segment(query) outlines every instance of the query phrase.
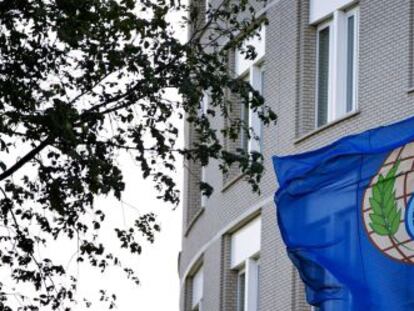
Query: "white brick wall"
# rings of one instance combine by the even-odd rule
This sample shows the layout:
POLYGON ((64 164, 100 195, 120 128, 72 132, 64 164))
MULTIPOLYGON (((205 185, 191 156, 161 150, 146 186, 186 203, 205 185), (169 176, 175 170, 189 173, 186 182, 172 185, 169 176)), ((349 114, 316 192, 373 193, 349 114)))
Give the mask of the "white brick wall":
MULTIPOLYGON (((414 94, 408 94, 409 76, 413 60, 410 56, 410 42, 412 33, 409 14, 413 11, 409 1, 403 0, 386 1, 380 0, 360 0, 360 9, 359 114, 325 129, 296 143, 297 138, 312 130, 314 114, 314 29, 309 24, 308 0, 281 0, 267 12, 270 23, 266 30, 266 67, 264 95, 267 101, 280 116, 277 126, 265 128, 263 132, 264 138, 263 144, 267 170, 262 183, 262 195, 252 194, 248 185, 241 180, 237 182, 225 191, 221 191, 223 182, 214 162, 206 172, 216 180, 214 195, 209 199, 207 208, 183 240, 183 249, 180 262, 180 273, 182 278, 204 246, 210 241, 214 241, 204 252, 205 291, 204 298, 204 311, 235 311, 231 298, 231 288, 226 291, 232 280, 228 270, 228 252, 222 239, 217 234, 263 199, 273 195, 277 187, 270 159, 272 155, 296 153, 322 146, 343 136, 400 120, 414 114, 414 94)), ((310 311, 303 298, 303 287, 285 254, 285 249, 277 229, 274 206, 270 203, 262 206, 262 223, 260 293, 260 311, 310 311)), ((224 120, 217 118, 213 123, 219 127, 224 120)))

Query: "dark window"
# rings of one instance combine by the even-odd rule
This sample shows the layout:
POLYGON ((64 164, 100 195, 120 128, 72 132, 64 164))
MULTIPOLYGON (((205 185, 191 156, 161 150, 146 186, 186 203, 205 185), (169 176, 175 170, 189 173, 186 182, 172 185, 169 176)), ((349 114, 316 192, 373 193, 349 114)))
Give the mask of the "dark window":
POLYGON ((322 126, 328 122, 328 101, 329 79, 329 70, 330 48, 330 27, 327 27, 319 31, 318 38, 318 63, 317 100, 317 125, 322 126))
POLYGON ((237 301, 238 299, 237 307, 237 311, 243 311, 245 310, 244 305, 245 307, 245 290, 246 276, 244 271, 239 273, 238 280, 237 301))
POLYGON ((355 16, 353 15, 347 18, 347 73, 346 96, 346 112, 351 112, 354 108, 354 74, 355 44, 355 16))

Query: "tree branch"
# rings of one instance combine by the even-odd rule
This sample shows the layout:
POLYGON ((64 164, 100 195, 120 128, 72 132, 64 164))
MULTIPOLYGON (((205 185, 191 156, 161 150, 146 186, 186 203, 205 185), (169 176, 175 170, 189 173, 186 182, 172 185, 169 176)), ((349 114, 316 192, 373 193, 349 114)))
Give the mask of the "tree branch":
POLYGON ((0 181, 10 176, 19 169, 32 159, 42 150, 47 146, 50 144, 50 139, 46 139, 28 153, 18 161, 12 166, 1 174, 0 175, 0 181))

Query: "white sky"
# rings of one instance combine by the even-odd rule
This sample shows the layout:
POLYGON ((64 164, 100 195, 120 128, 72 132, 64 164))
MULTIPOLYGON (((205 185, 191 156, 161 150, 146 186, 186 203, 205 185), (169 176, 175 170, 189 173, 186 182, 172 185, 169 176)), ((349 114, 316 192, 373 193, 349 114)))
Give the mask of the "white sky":
MULTIPOLYGON (((89 269, 80 270, 78 274, 79 296, 96 296, 96 291, 101 288, 105 288, 116 293, 118 297, 116 310, 128 311, 132 310, 161 311, 165 310, 178 311, 179 293, 179 282, 177 268, 177 259, 181 244, 181 206, 175 210, 169 205, 155 199, 157 194, 150 181, 142 181, 132 160, 126 154, 120 160, 124 169, 126 189, 122 200, 128 204, 118 202, 112 199, 100 199, 97 205, 102 205, 114 211, 110 213, 106 212, 110 224, 124 228, 137 214, 137 209, 141 215, 146 212, 155 212, 158 216, 158 221, 161 225, 161 231, 157 236, 154 244, 143 244, 143 252, 139 257, 126 256, 120 259, 135 268, 140 279, 141 283, 138 287, 132 284, 120 271, 112 270, 103 276, 97 272, 89 269)), ((180 186, 182 182, 182 165, 178 163, 177 182, 180 186)), ((113 230, 107 232, 109 245, 117 245, 114 239, 113 230)), ((101 311, 103 306, 99 304, 89 310, 101 311)), ((70 268, 75 268, 77 264, 73 263, 70 268)), ((85 309, 80 305, 79 311, 85 309)))
MULTIPOLYGON (((108 216, 112 224, 120 223, 120 227, 137 214, 135 208, 141 213, 154 212, 158 217, 158 221, 161 225, 161 231, 156 237, 155 243, 151 245, 147 244, 143 246, 143 253, 132 262, 140 278, 141 284, 138 288, 123 277, 120 277, 119 272, 107 275, 104 280, 99 274, 88 271, 79 271, 79 295, 85 295, 91 290, 96 293, 97 285, 113 290, 118 293, 117 310, 126 311, 134 310, 157 311, 179 311, 179 305, 178 253, 181 247, 182 213, 181 203, 177 209, 173 210, 172 206, 156 199, 157 193, 153 188, 151 181, 143 181, 135 164, 128 155, 124 155, 120 160, 126 183, 126 189, 123 195, 123 201, 130 205, 120 203, 114 200, 104 199, 100 200, 104 205, 118 210, 108 216)), ((183 164, 179 161, 176 166, 177 172, 175 180, 180 187, 182 186, 183 164)), ((177 36, 184 41, 187 36, 187 29, 183 29, 176 23, 177 36)), ((170 21, 180 21, 179 13, 170 15, 170 21)), ((183 133, 183 126, 182 122, 177 121, 181 134, 183 133)), ((178 99, 172 90, 169 95, 171 99, 178 99)), ((102 311, 98 305, 90 310, 102 311)), ((179 144, 183 144, 183 137, 181 136, 179 144)), ((84 310, 82 306, 79 311, 84 310)))
MULTIPOLYGON (((154 212, 158 217, 158 221, 161 225, 161 231, 156 237, 156 243, 144 245, 142 254, 131 262, 135 268, 142 284, 137 287, 118 273, 107 274, 104 278, 98 273, 87 271, 79 271, 78 275, 79 285, 79 295, 88 296, 88 291, 94 296, 98 287, 113 289, 118 295, 117 310, 126 311, 134 310, 157 311, 179 311, 179 305, 178 253, 181 248, 182 212, 181 203, 177 209, 173 210, 172 206, 156 199, 157 193, 153 188, 151 181, 143 181, 134 163, 128 155, 124 155, 120 160, 126 183, 126 189, 123 195, 123 201, 129 205, 120 203, 114 200, 102 198, 100 202, 107 207, 118 211, 107 215, 110 220, 111 224, 120 224, 121 229, 136 213, 136 208, 142 214, 146 212, 154 212)), ((183 165, 179 160, 176 165, 177 169, 176 180, 177 184, 182 188, 183 165)), ((176 23, 177 36, 184 41, 187 37, 187 29, 183 29, 176 23)), ((170 21, 180 21, 179 13, 170 15, 170 21)), ((183 133, 183 122, 177 121, 181 134, 183 133)), ((178 99, 172 90, 169 94, 171 99, 178 99)), ((96 305, 91 311, 101 311, 100 305, 96 305)), ((182 135, 178 144, 184 144, 182 135)), ((79 311, 87 310, 80 306, 79 311)))
MULTIPOLYGON (((181 203, 174 211, 172 205, 156 199, 157 193, 151 180, 146 181, 142 179, 140 171, 130 156, 125 153, 118 159, 120 167, 123 171, 126 188, 122 198, 124 203, 118 201, 110 197, 102 197, 97 199, 96 206, 105 211, 108 230, 103 227, 101 231, 106 245, 116 248, 119 244, 113 229, 115 227, 128 229, 136 217, 152 211, 157 215, 157 221, 161 226, 161 232, 156 235, 155 244, 143 243, 143 253, 139 256, 132 256, 127 253, 119 259, 135 269, 141 283, 138 287, 125 277, 122 271, 111 269, 103 275, 93 269, 77 265, 75 260, 68 260, 77 251, 77 245, 72 241, 59 241, 59 243, 50 243, 47 249, 41 251, 42 257, 49 256, 62 262, 65 268, 78 278, 78 298, 87 297, 96 300, 98 289, 107 289, 109 294, 113 292, 117 295, 117 306, 115 310, 128 311, 136 310, 153 311, 179 311, 179 301, 178 254, 181 247, 182 213, 181 203)), ((187 36, 187 30, 180 28, 177 22, 181 17, 176 13, 169 16, 170 20, 175 22, 178 37, 184 41, 187 36)), ((177 171, 174 179, 179 187, 182 188, 183 163, 179 160, 176 164, 177 171)), ((96 304, 87 310, 81 300, 77 308, 72 309, 76 311, 100 311, 105 310, 104 305, 96 304)), ((168 94, 170 99, 177 101, 178 97, 172 89, 168 94)), ((5 280, 8 276, 6 271, 0 271, 0 280, 5 280)), ((177 120, 177 125, 182 135, 184 122, 177 120)), ((181 135, 177 147, 183 145, 183 138, 181 135)), ((16 297, 16 307, 20 303, 16 297)))

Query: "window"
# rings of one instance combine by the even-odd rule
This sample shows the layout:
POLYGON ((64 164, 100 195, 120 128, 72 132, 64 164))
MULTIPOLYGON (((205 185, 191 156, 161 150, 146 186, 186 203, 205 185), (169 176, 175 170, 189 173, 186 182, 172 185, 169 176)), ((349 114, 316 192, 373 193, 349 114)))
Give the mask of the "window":
POLYGON ((244 311, 245 309, 245 291, 246 275, 244 270, 243 270, 238 273, 237 289, 237 311, 244 311))
POLYGON ((338 10, 333 13, 333 17, 327 22, 320 24, 317 28, 317 63, 316 96, 316 126, 319 127, 335 120, 357 109, 358 50, 358 7, 346 11, 338 10))
POLYGON ((258 289, 259 279, 259 261, 258 256, 254 258, 248 258, 243 264, 240 269, 238 273, 237 290, 237 311, 255 311, 259 310, 258 305, 258 297, 259 293, 258 289))
MULTIPOLYGON (((241 119, 246 126, 252 131, 250 138, 243 130, 241 133, 241 147, 244 151, 249 152, 255 151, 260 153, 261 149, 262 126, 258 113, 258 111, 254 111, 245 105, 241 105, 241 119)), ((264 86, 264 63, 257 64, 259 65, 254 65, 249 69, 249 73, 243 78, 244 81, 249 83, 254 89, 263 94, 264 86)))
POLYGON ((353 9, 347 13, 346 20, 347 44, 347 48, 346 63, 347 67, 346 74, 346 112, 352 111, 356 109, 356 105, 357 75, 356 76, 358 46, 357 45, 358 41, 357 30, 358 13, 358 9, 353 9))
MULTIPOLYGON (((244 54, 240 50, 236 50, 235 55, 235 71, 237 76, 242 77, 243 80, 247 82, 256 90, 263 94, 264 84, 264 67, 263 62, 265 54, 265 28, 263 25, 259 31, 260 37, 255 37, 244 42, 242 46, 250 45, 254 46, 257 54, 256 58, 254 60, 246 59, 244 54)), ((241 133, 241 149, 247 152, 255 151, 260 152, 261 150, 260 140, 261 136, 261 123, 257 111, 254 111, 243 105, 240 108, 240 118, 253 132, 252 137, 248 137, 247 133, 241 133)))
MULTIPOLYGON (((209 102, 210 99, 208 94, 206 93, 205 93, 202 100, 200 104, 200 109, 199 113, 207 117, 207 113, 209 102)), ((207 167, 205 166, 201 166, 201 172, 200 181, 204 183, 205 182, 207 182, 206 175, 206 171, 207 167)), ((208 198, 205 194, 201 193, 201 207, 206 207, 206 205, 208 198)))
MULTIPOLYGON (((241 110, 240 108, 241 114, 240 119, 243 123, 243 128, 241 129, 240 136, 241 149, 245 151, 245 152, 249 152, 249 138, 244 128, 250 128, 251 124, 250 123, 250 116, 251 112, 248 106, 243 103, 241 103, 241 110)), ((244 82, 250 83, 250 73, 243 78, 244 82)))
MULTIPOLYGON (((201 166, 201 182, 205 183, 206 181, 206 168, 205 166, 201 166)), ((206 205, 208 198, 204 193, 201 193, 201 207, 204 208, 206 207, 206 205)))
POLYGON ((192 296, 191 311, 201 311, 202 309, 203 286, 203 270, 201 266, 193 276, 192 281, 192 296))
MULTIPOLYGON (((250 110, 250 125, 252 129, 254 136, 250 139, 249 144, 249 151, 252 152, 252 151, 261 152, 262 148, 261 149, 262 126, 261 121, 259 117, 258 111, 254 111, 250 110)), ((263 61, 262 63, 256 65, 252 67, 251 72, 251 83, 252 87, 256 90, 262 95, 264 94, 265 69, 263 61)))
POLYGON ((318 75, 317 82, 317 122, 318 127, 323 125, 328 122, 328 113, 329 79, 330 57, 330 35, 331 23, 322 26, 318 31, 318 42, 317 51, 318 59, 317 61, 318 67, 317 71, 318 75))
POLYGON ((231 268, 237 272, 237 296, 233 298, 237 301, 237 311, 258 311, 259 293, 259 265, 260 239, 261 221, 259 216, 234 233, 233 233, 231 241, 231 268))

